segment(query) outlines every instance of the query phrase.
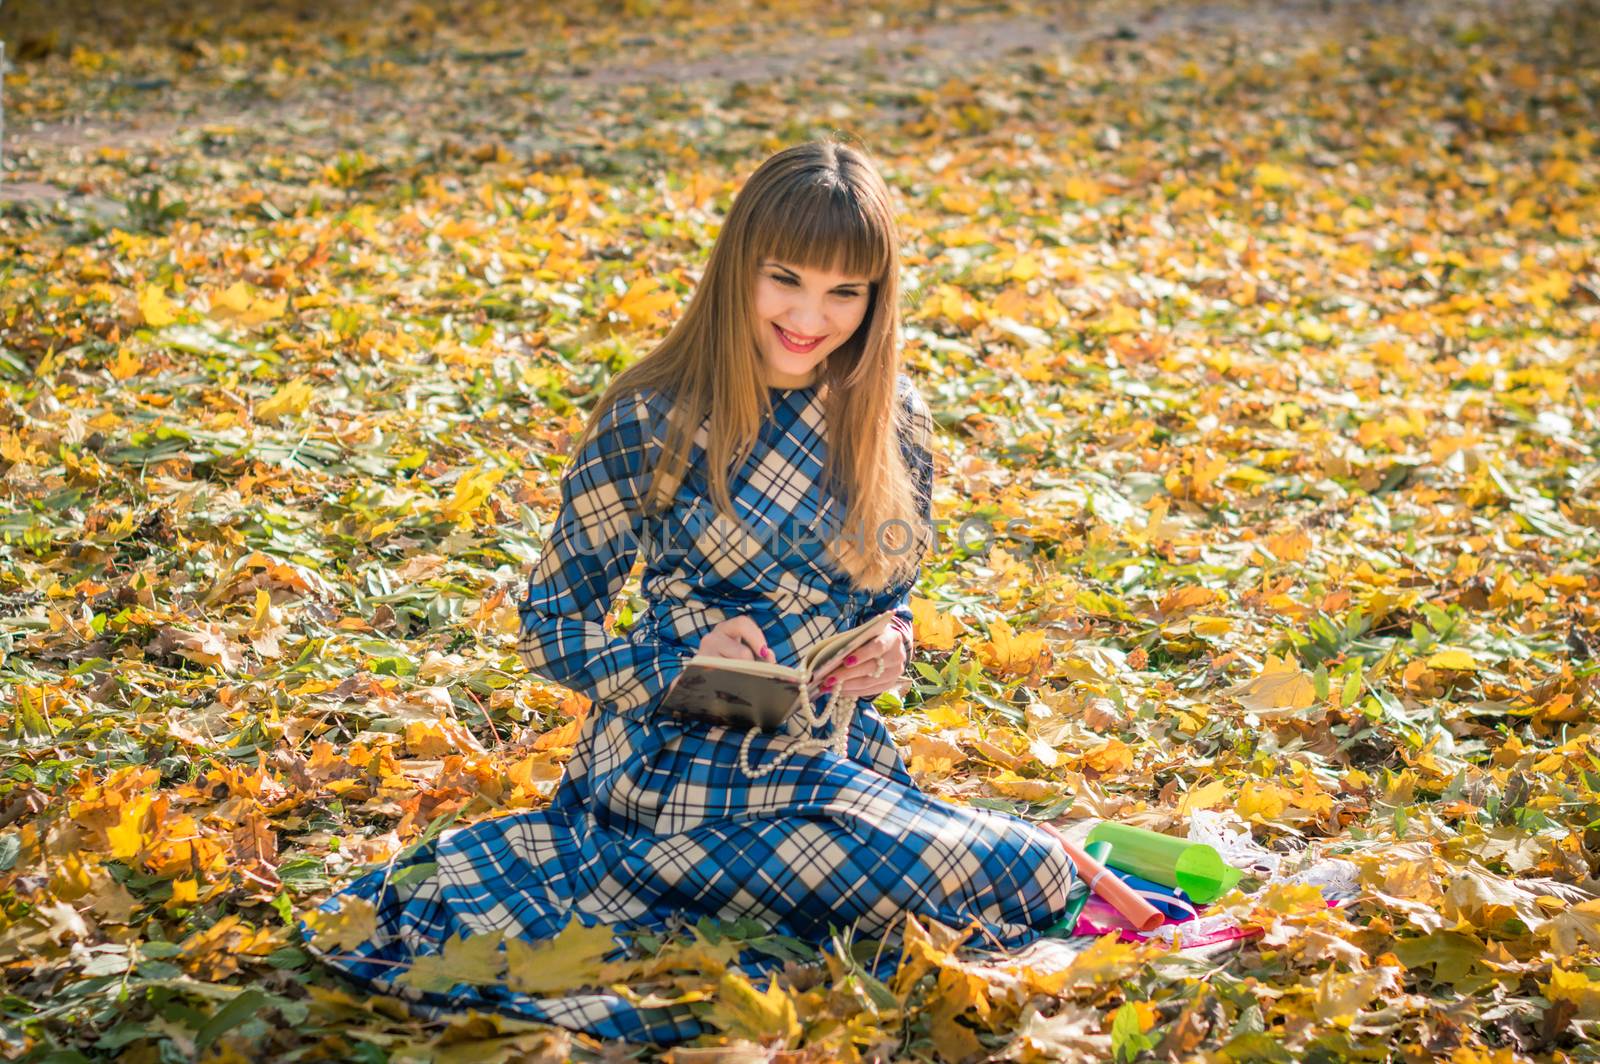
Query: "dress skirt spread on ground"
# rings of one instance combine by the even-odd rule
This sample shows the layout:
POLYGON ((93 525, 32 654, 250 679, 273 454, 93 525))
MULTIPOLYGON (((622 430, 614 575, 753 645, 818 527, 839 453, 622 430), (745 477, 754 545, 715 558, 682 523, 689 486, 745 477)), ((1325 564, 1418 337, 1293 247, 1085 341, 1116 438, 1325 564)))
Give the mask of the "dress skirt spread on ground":
MULTIPOLYGON (((818 484, 827 452, 823 401, 815 387, 769 390, 773 411, 754 450, 728 486, 741 522, 712 517, 703 475, 704 424, 671 511, 641 519, 638 505, 665 436, 667 400, 642 391, 615 404, 562 478, 561 507, 521 603, 520 657, 530 670, 594 700, 550 806, 446 830, 425 845, 358 878, 321 907, 331 913, 353 897, 376 907, 376 933, 353 948, 313 949, 325 962, 374 991, 402 996, 424 1015, 477 1009, 554 1023, 600 1037, 667 1043, 700 1034, 702 1025, 685 1006, 645 1006, 603 989, 541 998, 500 986, 459 984, 442 993, 422 992, 400 976, 455 937, 498 933, 536 943, 556 935, 569 921, 657 932, 684 920, 754 918, 779 933, 821 946, 837 928, 892 942, 907 912, 957 928, 980 925, 983 941, 1009 948, 1025 946, 1062 915, 1075 870, 1053 835, 1017 817, 936 799, 917 788, 871 699, 858 699, 844 758, 829 750, 790 758, 753 780, 739 768, 743 731, 652 712, 705 633, 729 616, 750 615, 781 663, 793 664, 817 640, 890 609, 909 632, 912 577, 879 593, 861 592, 825 559, 821 536, 798 533, 828 526, 839 510, 818 484), (646 560, 640 588, 650 607, 623 636, 606 632, 603 619, 641 550, 646 560)), ((932 418, 909 378, 898 380, 902 450, 917 479, 924 520, 931 514, 932 418)), ((779 732, 756 738, 749 761, 757 769, 798 738, 779 732)), ((777 962, 752 955, 738 966, 752 977, 777 962)))

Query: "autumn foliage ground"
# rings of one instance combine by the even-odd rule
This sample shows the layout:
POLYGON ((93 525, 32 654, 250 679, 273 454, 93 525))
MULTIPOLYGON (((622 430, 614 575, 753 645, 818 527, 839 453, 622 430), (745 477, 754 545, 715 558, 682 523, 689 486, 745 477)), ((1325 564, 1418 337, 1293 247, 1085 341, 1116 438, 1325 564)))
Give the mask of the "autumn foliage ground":
POLYGON ((460 3, 80 5, 49 21, 11 7, 0 220, 0 681, 0 1055, 27 1060, 629 1059, 626 1048, 483 1019, 431 1026, 343 986, 307 959, 293 921, 355 872, 442 826, 541 805, 556 786, 586 700, 521 673, 513 651, 516 590, 554 513, 560 456, 610 374, 648 349, 688 294, 736 184, 771 150, 837 128, 864 138, 901 199, 908 364, 939 420, 936 515, 950 523, 918 589, 916 689, 885 710, 922 785, 955 801, 1179 831, 1195 810, 1228 810, 1285 861, 1343 855, 1360 868, 1362 895, 1330 911, 1311 889, 1247 881, 1223 905, 1267 932, 1240 952, 1207 962, 1104 942, 1070 968, 991 979, 931 933, 891 983, 869 980, 846 949, 767 988, 718 979, 718 957, 757 929, 645 944, 621 984, 700 1005, 719 1033, 680 1061, 762 1041, 785 1057, 1496 1061, 1593 1058, 1600 1019, 1600 744, 1596 740, 1600 526, 1600 10, 1592 3, 801 5, 460 3))

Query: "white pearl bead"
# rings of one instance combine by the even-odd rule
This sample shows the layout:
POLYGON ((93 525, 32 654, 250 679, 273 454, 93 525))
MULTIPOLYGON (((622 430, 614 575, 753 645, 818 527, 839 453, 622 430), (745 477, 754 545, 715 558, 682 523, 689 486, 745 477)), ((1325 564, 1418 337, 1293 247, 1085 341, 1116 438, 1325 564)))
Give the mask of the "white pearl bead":
POLYGON ((751 726, 741 744, 739 765, 746 777, 753 780, 761 778, 773 771, 786 758, 795 754, 820 752, 830 749, 841 757, 847 756, 849 727, 855 707, 855 699, 842 700, 840 690, 834 690, 822 712, 818 713, 813 709, 808 688, 803 683, 801 692, 803 707, 785 722, 786 729, 793 735, 791 725, 798 718, 804 723, 806 736, 814 728, 830 722, 832 726, 829 737, 824 739, 804 738, 778 753, 757 771, 750 766, 749 753, 752 741, 761 730, 758 726, 751 726))

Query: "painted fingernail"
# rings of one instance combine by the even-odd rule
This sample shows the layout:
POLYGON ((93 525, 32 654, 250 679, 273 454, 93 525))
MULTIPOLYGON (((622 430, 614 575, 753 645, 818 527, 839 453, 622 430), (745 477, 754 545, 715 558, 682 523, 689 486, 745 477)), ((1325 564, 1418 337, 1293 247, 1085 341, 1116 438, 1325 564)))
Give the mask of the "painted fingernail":
POLYGON ((845 666, 856 664, 857 658, 854 654, 847 656, 844 662, 845 666))
POLYGON ((832 688, 836 682, 836 678, 830 677, 823 681, 822 687, 827 688, 832 688))
POLYGON ((772 657, 772 651, 767 647, 762 647, 760 653, 762 657, 772 657))

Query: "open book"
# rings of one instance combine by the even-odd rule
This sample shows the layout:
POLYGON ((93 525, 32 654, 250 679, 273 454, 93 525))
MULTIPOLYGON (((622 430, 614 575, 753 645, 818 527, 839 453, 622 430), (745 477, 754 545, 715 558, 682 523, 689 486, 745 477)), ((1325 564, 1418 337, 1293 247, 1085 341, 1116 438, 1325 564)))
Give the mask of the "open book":
POLYGON ((812 698, 824 693, 815 687, 843 658, 887 629, 895 617, 887 611, 855 627, 820 640, 806 652, 799 668, 758 660, 742 660, 698 653, 689 659, 678 679, 660 705, 663 710, 735 726, 755 725, 769 731, 779 729, 790 714, 803 707, 802 686, 806 684, 812 698))

